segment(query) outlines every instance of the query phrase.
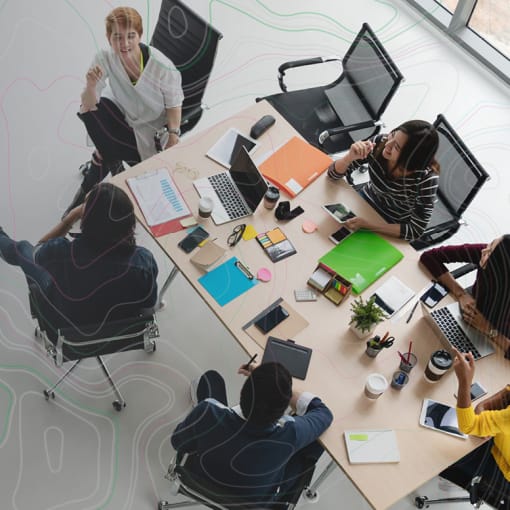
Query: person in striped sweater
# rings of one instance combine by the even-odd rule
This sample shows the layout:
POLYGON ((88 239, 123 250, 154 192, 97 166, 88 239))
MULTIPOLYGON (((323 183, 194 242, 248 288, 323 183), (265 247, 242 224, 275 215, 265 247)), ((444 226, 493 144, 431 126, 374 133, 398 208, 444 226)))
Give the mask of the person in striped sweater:
POLYGON ((366 229, 411 241, 420 237, 423 233, 430 219, 436 198, 439 176, 439 165, 435 159, 435 155, 439 142, 438 134, 431 124, 422 120, 410 120, 402 124, 388 134, 378 135, 372 139, 354 142, 347 153, 340 159, 333 162, 328 169, 327 176, 333 180, 337 180, 367 164, 370 179, 359 192, 377 211, 383 219, 376 221, 369 221, 362 217, 351 218, 344 223, 351 230, 366 229))

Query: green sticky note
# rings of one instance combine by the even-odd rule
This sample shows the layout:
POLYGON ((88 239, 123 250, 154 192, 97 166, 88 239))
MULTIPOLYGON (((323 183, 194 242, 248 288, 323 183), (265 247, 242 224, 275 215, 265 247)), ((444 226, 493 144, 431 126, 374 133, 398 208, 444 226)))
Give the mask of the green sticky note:
POLYGON ((368 439, 368 434, 350 434, 349 437, 350 440, 359 441, 367 441, 368 439))

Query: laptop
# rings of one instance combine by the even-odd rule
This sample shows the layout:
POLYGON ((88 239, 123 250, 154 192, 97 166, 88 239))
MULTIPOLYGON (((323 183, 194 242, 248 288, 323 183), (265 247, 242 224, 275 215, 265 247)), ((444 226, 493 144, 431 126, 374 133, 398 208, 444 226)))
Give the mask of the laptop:
POLYGON ((475 360, 479 359, 495 352, 495 350, 486 337, 477 330, 467 324, 463 319, 458 302, 455 302, 449 305, 430 311, 427 306, 421 303, 425 318, 436 332, 447 350, 451 351, 452 346, 461 352, 467 352, 471 351, 475 360))
POLYGON ((268 187, 267 183, 249 155, 244 145, 237 154, 229 170, 221 173, 195 180, 193 184, 200 197, 210 197, 214 203, 212 217, 215 224, 219 225, 245 217, 253 214, 257 207, 263 199, 268 187))

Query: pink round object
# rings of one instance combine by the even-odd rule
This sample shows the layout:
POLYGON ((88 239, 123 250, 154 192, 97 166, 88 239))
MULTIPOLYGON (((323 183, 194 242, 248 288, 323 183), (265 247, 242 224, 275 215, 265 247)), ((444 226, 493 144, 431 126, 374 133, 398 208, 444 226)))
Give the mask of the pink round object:
POLYGON ((316 229, 317 231, 317 225, 313 222, 309 220, 304 220, 302 226, 302 230, 306 233, 313 233, 316 229))
POLYGON ((271 279, 272 275, 270 270, 266 268, 262 268, 258 270, 256 275, 257 279, 263 282, 269 282, 271 279))

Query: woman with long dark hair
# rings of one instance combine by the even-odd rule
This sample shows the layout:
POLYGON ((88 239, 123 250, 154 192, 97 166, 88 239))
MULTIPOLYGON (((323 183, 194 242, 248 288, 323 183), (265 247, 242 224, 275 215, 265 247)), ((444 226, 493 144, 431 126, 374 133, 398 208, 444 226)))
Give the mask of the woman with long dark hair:
POLYGON ((460 305, 464 320, 484 334, 505 351, 505 356, 510 359, 510 235, 506 234, 493 240, 487 244, 467 244, 455 246, 445 246, 425 251, 420 258, 421 263, 428 269, 434 279, 449 289, 460 305), (457 262, 469 262, 480 266, 470 295, 449 273, 445 264, 457 262))
POLYGON ((362 228, 409 240, 417 239, 422 235, 430 219, 437 192, 439 167, 434 158, 438 147, 439 139, 435 128, 428 122, 421 120, 410 120, 402 124, 386 135, 379 135, 371 140, 358 141, 352 144, 347 154, 330 165, 327 175, 334 181, 367 164, 370 180, 364 186, 360 193, 378 212, 385 221, 369 221, 361 217, 351 218, 344 223, 351 231, 362 228))

